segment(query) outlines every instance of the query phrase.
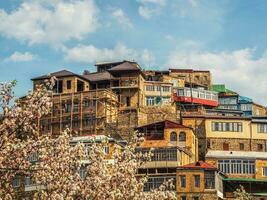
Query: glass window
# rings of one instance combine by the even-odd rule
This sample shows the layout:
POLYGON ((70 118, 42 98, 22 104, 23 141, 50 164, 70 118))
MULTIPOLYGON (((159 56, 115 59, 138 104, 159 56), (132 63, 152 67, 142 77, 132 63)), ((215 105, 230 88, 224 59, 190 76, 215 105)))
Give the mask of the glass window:
POLYGON ((168 86, 162 86, 163 92, 169 92, 170 91, 170 87, 168 86))
POLYGON ((179 141, 181 142, 185 142, 186 140, 186 133, 184 132, 180 132, 179 137, 179 141))
POLYGON ((155 103, 155 97, 149 96, 147 96, 146 99, 146 104, 147 106, 151 106, 155 105, 156 101, 155 103))
POLYGON ((263 172, 262 170, 263 176, 267 176, 267 167, 263 167, 263 172))
POLYGON ((255 172, 255 161, 253 160, 219 160, 218 162, 218 166, 221 171, 225 173, 236 174, 254 174, 255 172))
POLYGON ((205 189, 214 189, 215 187, 215 172, 213 171, 205 171, 204 173, 205 185, 205 189))
POLYGON ((180 175, 180 187, 181 187, 185 188, 186 186, 186 176, 184 175, 180 175))
POLYGON ((155 89, 154 85, 146 85, 146 91, 154 91, 155 89))
POLYGON ((71 80, 67 80, 67 89, 71 89, 71 82, 72 84, 71 80))
POLYGON ((20 178, 17 176, 15 176, 12 181, 13 188, 14 187, 20 187, 20 178))
POLYGON ((263 151, 263 144, 257 144, 257 150, 259 151, 263 151))
POLYGON ((195 187, 198 187, 199 189, 200 185, 200 175, 194 175, 195 185, 195 187))
POLYGON ((244 150, 244 143, 239 143, 239 148, 240 150, 244 150))
POLYGON ((170 141, 172 141, 176 142, 177 140, 177 133, 175 132, 171 132, 170 139, 170 141))

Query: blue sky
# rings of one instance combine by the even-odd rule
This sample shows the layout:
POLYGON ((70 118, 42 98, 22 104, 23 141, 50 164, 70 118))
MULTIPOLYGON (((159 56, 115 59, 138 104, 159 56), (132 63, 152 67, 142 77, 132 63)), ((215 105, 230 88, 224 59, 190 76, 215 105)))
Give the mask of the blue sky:
POLYGON ((105 61, 125 59, 136 60, 144 69, 189 68, 211 70, 214 83, 225 83, 229 88, 252 98, 257 102, 266 105, 267 95, 267 41, 266 37, 267 33, 267 1, 263 0, 176 0, 72 0, 27 0, 23 1, 15 0, 0 1, 0 81, 7 81, 15 79, 19 82, 16 89, 17 96, 25 94, 31 87, 30 78, 63 69, 68 69, 79 74, 85 69, 94 71, 94 62, 99 61, 105 61))

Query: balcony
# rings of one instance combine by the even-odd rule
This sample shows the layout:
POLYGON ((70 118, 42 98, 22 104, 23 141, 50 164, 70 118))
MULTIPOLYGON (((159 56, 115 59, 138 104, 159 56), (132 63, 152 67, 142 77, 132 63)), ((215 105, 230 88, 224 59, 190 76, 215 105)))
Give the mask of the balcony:
POLYGON ((136 77, 119 77, 121 78, 113 79, 113 82, 111 88, 114 89, 129 88, 136 88, 140 87, 138 85, 138 78, 136 77))
POLYGON ((174 94, 174 101, 179 102, 187 103, 191 103, 205 105, 215 107, 219 106, 218 105, 218 96, 217 92, 210 91, 206 90, 193 88, 189 88, 185 87, 186 88, 178 88, 174 94))

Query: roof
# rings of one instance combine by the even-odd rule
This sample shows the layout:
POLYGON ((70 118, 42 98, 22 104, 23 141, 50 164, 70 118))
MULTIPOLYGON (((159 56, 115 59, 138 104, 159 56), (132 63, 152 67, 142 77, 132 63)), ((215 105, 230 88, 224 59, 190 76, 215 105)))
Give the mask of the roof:
POLYGON ((170 68, 169 71, 174 72, 187 73, 202 72, 206 73, 210 73, 210 71, 208 70, 200 70, 186 69, 178 69, 170 68))
POLYGON ((137 63, 134 61, 124 60, 122 61, 109 61, 97 62, 96 61, 95 66, 108 65, 118 65, 125 62, 133 63, 137 63))
POLYGON ((135 63, 131 63, 127 61, 123 62, 123 63, 111 68, 112 69, 108 69, 108 71, 112 72, 119 71, 139 71, 141 70, 139 66, 135 63))
POLYGON ((99 72, 87 74, 88 75, 84 75, 82 76, 92 82, 102 81, 106 80, 110 80, 110 79, 114 78, 109 72, 105 71, 103 72, 99 72))
POLYGON ((75 76, 79 77, 83 79, 86 79, 83 76, 76 74, 67 70, 63 70, 59 71, 47 74, 48 75, 44 75, 30 79, 34 81, 35 80, 41 80, 50 78, 54 76, 58 78, 63 77, 75 76))
POLYGON ((199 114, 183 114, 183 116, 181 117, 186 118, 196 118, 211 119, 220 119, 229 120, 233 119, 238 120, 251 120, 251 118, 250 117, 242 116, 230 116, 226 115, 228 116, 219 115, 199 114))
POLYGON ((169 120, 162 120, 164 121, 160 121, 152 123, 137 127, 136 129, 139 129, 149 127, 160 125, 164 127, 165 129, 170 128, 186 128, 190 129, 192 128, 183 125, 178 122, 176 122, 169 120))
POLYGON ((244 96, 239 96, 239 103, 252 103, 252 99, 244 96))
POLYGON ((263 160, 267 159, 267 152, 261 152, 239 151, 223 151, 209 150, 206 155, 206 158, 211 158, 222 159, 226 158, 233 159, 239 158, 240 159, 265 159, 263 160))
POLYGON ((252 123, 267 123, 267 116, 253 116, 252 119, 252 123))
POLYGON ((226 88, 225 84, 216 84, 212 85, 212 91, 215 91, 219 93, 231 93, 235 95, 237 94, 237 93, 233 91, 226 88))
POLYGON ((179 169, 199 169, 212 170, 216 170, 218 169, 214 166, 206 162, 202 161, 196 161, 198 162, 187 164, 188 165, 184 165, 180 167, 177 168, 179 169))

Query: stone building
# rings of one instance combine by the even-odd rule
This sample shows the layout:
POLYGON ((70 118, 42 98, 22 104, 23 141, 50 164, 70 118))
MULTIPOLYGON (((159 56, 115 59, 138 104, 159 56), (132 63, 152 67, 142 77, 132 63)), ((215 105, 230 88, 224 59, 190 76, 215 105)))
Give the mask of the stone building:
POLYGON ((178 199, 185 200, 208 200, 223 199, 223 187, 222 183, 223 175, 219 173, 217 168, 210 164, 202 161, 197 161, 199 162, 192 163, 178 167, 176 172, 177 178, 176 184, 176 188, 178 196, 178 199))

